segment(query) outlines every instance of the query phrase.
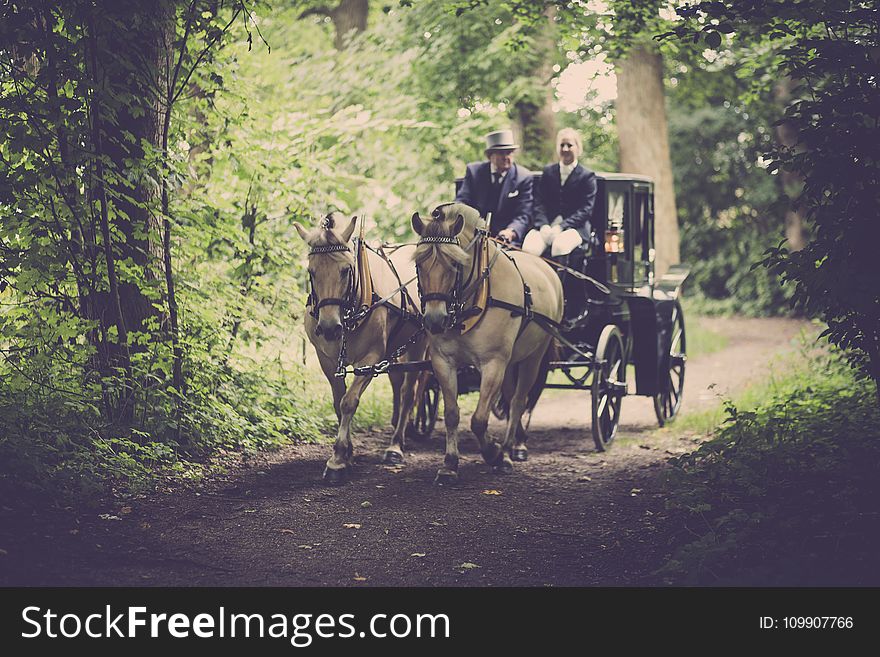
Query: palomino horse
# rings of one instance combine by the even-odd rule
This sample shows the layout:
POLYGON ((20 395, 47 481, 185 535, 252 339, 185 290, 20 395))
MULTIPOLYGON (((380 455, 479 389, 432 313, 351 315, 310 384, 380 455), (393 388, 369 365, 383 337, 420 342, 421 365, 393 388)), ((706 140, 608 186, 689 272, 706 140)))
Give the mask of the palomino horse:
POLYGON ((521 422, 531 388, 538 378, 552 337, 542 326, 558 325, 563 313, 563 294, 559 278, 549 266, 539 258, 522 252, 508 254, 486 237, 485 224, 475 209, 463 204, 438 205, 429 221, 423 221, 417 212, 412 217, 412 227, 421 237, 415 253, 424 326, 429 330, 430 356, 435 374, 442 388, 447 436, 444 465, 437 473, 436 484, 456 481, 459 461, 458 440, 457 368, 464 365, 475 365, 481 372, 479 400, 471 421, 471 429, 478 439, 483 457, 495 472, 505 473, 512 470, 511 454, 516 460, 527 460, 526 435, 521 422), (486 435, 489 411, 501 391, 510 408, 503 445, 499 445, 486 435))
MULTIPOLYGON (((361 239, 355 252, 349 244, 356 224, 356 216, 346 223, 342 215, 334 214, 325 218, 317 229, 308 230, 294 222, 296 230, 309 246, 310 310, 305 317, 305 326, 308 337, 316 349, 321 368, 330 383, 339 424, 333 455, 326 463, 324 478, 330 484, 344 483, 353 463, 353 450, 350 434, 350 425, 362 394, 374 377, 357 374, 347 390, 344 377, 337 376, 340 369, 350 364, 359 367, 372 366, 406 344, 402 360, 419 360, 425 357, 426 339, 419 332, 418 309, 413 307, 412 299, 417 299, 412 246, 398 248, 387 260, 364 246, 361 239), (401 290, 403 281, 411 281, 406 294, 401 290)), ((413 393, 417 372, 391 371, 389 375, 394 395, 393 435, 384 455, 384 463, 403 464, 404 435, 413 405, 413 393)))

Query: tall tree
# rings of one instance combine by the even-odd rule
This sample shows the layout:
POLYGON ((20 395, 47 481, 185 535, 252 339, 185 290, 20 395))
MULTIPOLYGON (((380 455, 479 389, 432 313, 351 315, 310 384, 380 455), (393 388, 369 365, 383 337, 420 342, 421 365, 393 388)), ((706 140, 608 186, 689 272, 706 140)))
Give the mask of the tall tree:
POLYGON ((333 7, 323 4, 308 8, 299 15, 303 17, 317 15, 329 17, 333 24, 335 33, 334 46, 338 50, 345 48, 351 37, 366 30, 368 22, 369 8, 369 0, 340 0, 339 4, 333 7))
POLYGON ((641 43, 631 49, 624 58, 617 63, 617 88, 616 115, 620 153, 620 168, 622 172, 647 175, 654 179, 655 187, 655 215, 656 273, 659 277, 668 270, 669 266, 680 261, 678 223, 669 144, 663 77, 663 59, 657 49, 647 43, 641 43))
POLYGON ((556 5, 550 4, 544 10, 534 34, 524 46, 532 68, 523 93, 514 103, 515 129, 521 137, 523 155, 534 162, 548 162, 555 159, 556 116, 553 110, 554 91, 550 83, 554 74, 553 67, 558 57, 557 32, 555 21, 557 10, 556 5))
POLYGON ((90 110, 93 126, 96 164, 103 169, 93 180, 95 193, 106 200, 106 215, 112 216, 121 236, 111 244, 119 260, 131 262, 139 272, 133 277, 125 277, 120 281, 118 300, 126 328, 135 331, 142 329, 147 318, 158 316, 155 293, 149 294, 148 287, 161 280, 162 258, 160 219, 156 207, 159 189, 146 160, 147 154, 161 150, 161 127, 165 102, 160 93, 163 61, 169 54, 165 48, 175 28, 175 8, 172 0, 158 0, 149 6, 134 0, 101 0, 89 17, 89 42, 94 88, 90 110))
POLYGON ((789 3, 778 0, 753 0, 749 2, 702 2, 679 11, 687 20, 670 32, 683 39, 704 40, 711 49, 720 47, 725 33, 756 47, 755 52, 772 50, 780 53, 775 79, 769 76, 763 83, 769 87, 782 74, 802 82, 803 94, 787 107, 785 117, 797 131, 796 147, 781 144, 772 150, 769 172, 787 169, 804 176, 803 192, 799 198, 814 228, 804 249, 793 252, 781 246, 770 250, 765 262, 795 285, 794 299, 809 313, 820 315, 829 325, 823 335, 845 350, 852 364, 875 381, 880 404, 880 294, 876 283, 880 278, 880 259, 876 258, 877 217, 880 212, 880 139, 877 112, 880 95, 877 84, 880 37, 877 3, 872 1, 826 0, 808 3, 789 3))
POLYGON ((620 167, 622 172, 648 175, 655 180, 655 239, 657 258, 655 264, 655 273, 661 277, 671 265, 680 262, 679 230, 669 144, 664 85, 664 68, 662 55, 652 39, 659 21, 659 2, 635 3, 616 1, 611 3, 615 13, 613 24, 617 42, 613 51, 617 75, 616 121, 620 151, 620 167))

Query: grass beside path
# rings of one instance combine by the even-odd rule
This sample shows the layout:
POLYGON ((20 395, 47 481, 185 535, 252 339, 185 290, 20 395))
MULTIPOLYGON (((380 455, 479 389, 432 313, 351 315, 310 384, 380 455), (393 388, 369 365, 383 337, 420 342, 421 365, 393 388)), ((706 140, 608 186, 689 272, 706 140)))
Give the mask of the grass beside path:
POLYGON ((666 583, 681 585, 877 585, 880 581, 880 532, 878 528, 877 501, 880 497, 880 414, 873 382, 859 381, 838 355, 816 349, 799 354, 800 365, 777 379, 752 388, 720 409, 683 418, 668 430, 677 431, 715 426, 713 437, 694 452, 672 460, 667 503, 675 532, 672 555, 657 575, 666 583))

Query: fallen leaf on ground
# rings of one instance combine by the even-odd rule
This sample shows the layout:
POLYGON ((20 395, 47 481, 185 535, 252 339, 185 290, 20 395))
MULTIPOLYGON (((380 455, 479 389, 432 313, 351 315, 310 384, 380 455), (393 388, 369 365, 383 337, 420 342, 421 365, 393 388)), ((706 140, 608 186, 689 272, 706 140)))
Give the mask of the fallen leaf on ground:
POLYGON ((411 557, 422 558, 426 556, 426 553, 413 553, 410 555, 411 557))
POLYGON ((361 528, 361 524, 353 523, 344 523, 343 526, 344 528, 353 529, 359 529, 361 528))
POLYGON ((312 549, 312 546, 310 545, 305 544, 297 546, 302 549, 312 549))
POLYGON ((108 514, 104 513, 106 514, 100 514, 99 517, 100 519, 110 521, 117 521, 121 520, 121 518, 115 515, 108 514))
POLYGON ((633 488, 630 493, 633 497, 642 492, 642 489, 637 488, 633 488))
POLYGON ((458 566, 458 568, 465 569, 473 569, 480 568, 482 567, 474 563, 468 562, 464 562, 458 566))
POLYGON ((582 476, 577 479, 578 482, 590 482, 592 481, 591 477, 587 476, 582 476))
POLYGON ((363 501, 360 506, 363 508, 368 508, 372 507, 372 503, 368 501, 363 501))
POLYGON ((77 529, 71 529, 70 531, 69 529, 69 534, 73 535, 77 535, 79 532, 79 530, 77 529))
POLYGON ((244 513, 256 513, 257 510, 255 509, 246 509, 245 508, 244 513))
POLYGON ((120 510, 120 514, 130 514, 132 511, 132 507, 128 506, 123 506, 120 510))
POLYGON ((487 495, 491 495, 498 496, 502 495, 502 491, 492 489, 482 490, 482 494, 487 495))
POLYGON ((367 581, 367 578, 359 575, 356 572, 354 578, 354 581, 367 581))
POLYGON ((285 534, 293 534, 295 533, 294 530, 287 528, 283 528, 279 530, 279 532, 285 534))

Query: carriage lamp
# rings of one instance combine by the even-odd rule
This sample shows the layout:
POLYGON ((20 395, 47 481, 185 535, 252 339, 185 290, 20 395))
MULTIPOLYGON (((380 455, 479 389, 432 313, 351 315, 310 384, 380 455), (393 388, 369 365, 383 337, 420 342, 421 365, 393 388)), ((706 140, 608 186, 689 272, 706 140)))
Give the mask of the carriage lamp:
POLYGON ((606 230, 605 235, 605 253, 622 253, 625 251, 624 246, 624 234, 622 230, 606 230))

